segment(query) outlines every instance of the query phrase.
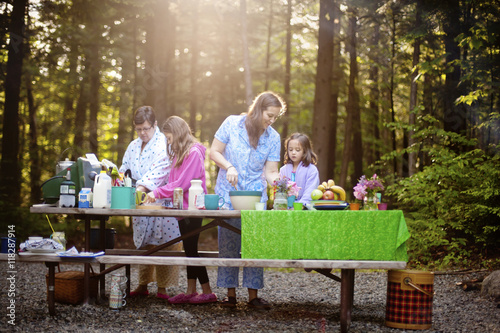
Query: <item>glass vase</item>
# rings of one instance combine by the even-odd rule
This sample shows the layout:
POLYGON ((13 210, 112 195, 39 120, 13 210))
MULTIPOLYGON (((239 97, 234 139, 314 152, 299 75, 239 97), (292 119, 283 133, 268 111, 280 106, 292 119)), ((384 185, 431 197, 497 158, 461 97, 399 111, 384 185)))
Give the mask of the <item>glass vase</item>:
POLYGON ((287 210, 288 202, 286 193, 278 192, 275 195, 273 209, 276 210, 287 210))
POLYGON ((366 196, 364 197, 363 208, 363 210, 378 210, 378 199, 376 194, 372 194, 374 195, 366 196))

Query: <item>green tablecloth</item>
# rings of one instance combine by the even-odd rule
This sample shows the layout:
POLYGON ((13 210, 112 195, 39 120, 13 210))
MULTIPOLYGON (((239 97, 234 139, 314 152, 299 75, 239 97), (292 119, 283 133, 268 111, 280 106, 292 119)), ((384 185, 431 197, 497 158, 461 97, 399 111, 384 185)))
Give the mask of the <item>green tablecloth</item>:
POLYGON ((241 250, 242 258, 251 259, 315 259, 348 260, 408 261, 406 246, 406 240, 410 237, 402 211, 398 210, 376 211, 320 211, 242 211, 242 245, 241 250))

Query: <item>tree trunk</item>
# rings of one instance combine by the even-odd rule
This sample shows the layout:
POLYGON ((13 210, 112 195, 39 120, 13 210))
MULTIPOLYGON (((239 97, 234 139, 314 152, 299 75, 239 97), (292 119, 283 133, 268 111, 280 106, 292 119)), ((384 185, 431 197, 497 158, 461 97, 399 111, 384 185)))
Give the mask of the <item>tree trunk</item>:
MULTIPOLYGON (((423 115, 430 115, 435 116, 434 106, 433 101, 433 93, 434 89, 433 83, 439 81, 430 73, 424 75, 422 102, 423 106, 423 115)), ((421 162, 419 166, 419 171, 423 171, 423 167, 431 165, 431 158, 427 152, 420 151, 419 156, 421 162)), ((430 124, 424 121, 422 125, 426 129, 430 124)), ((428 141, 432 140, 432 138, 425 138, 424 141, 428 141)), ((430 142, 425 142, 422 144, 430 145, 430 142)), ((427 63, 431 61, 431 59, 426 59, 427 63)))
POLYGON ((352 128, 351 128, 353 144, 352 145, 352 150, 349 152, 354 163, 353 175, 351 177, 351 187, 355 186, 358 178, 363 174, 363 150, 362 141, 361 122, 359 100, 359 93, 357 89, 358 83, 357 49, 357 12, 349 8, 349 42, 350 64, 349 94, 347 111, 352 114, 352 128))
POLYGON ((168 28, 168 19, 165 18, 165 13, 168 13, 169 1, 156 0, 152 5, 153 11, 152 16, 146 27, 147 34, 146 53, 147 51, 146 62, 146 69, 143 75, 143 79, 141 89, 146 99, 138 102, 142 104, 150 105, 154 108, 156 117, 160 126, 166 118, 166 106, 167 78, 168 75, 166 66, 167 64, 166 58, 167 48, 165 41, 165 32, 168 28))
MULTIPOLYGON (((390 88, 389 92, 391 121, 391 122, 395 123, 394 97, 394 90, 395 86, 394 81, 395 72, 394 67, 395 67, 396 49, 396 16, 395 12, 396 10, 395 5, 392 5, 391 16, 391 49, 390 72, 390 88)), ((396 151, 396 135, 394 127, 391 131, 392 151, 396 151)), ((397 162, 397 158, 393 156, 393 170, 394 174, 398 174, 397 162)))
POLYGON ((330 143, 328 149, 328 156, 327 169, 331 174, 333 179, 335 179, 337 155, 337 135, 338 113, 338 100, 340 88, 339 82, 341 82, 342 76, 342 71, 340 67, 341 53, 340 21, 341 15, 340 7, 338 2, 333 1, 333 19, 334 23, 333 38, 333 64, 332 77, 331 104, 331 122, 330 143))
MULTIPOLYGON (((355 49, 356 45, 356 39, 355 35, 356 27, 356 15, 352 8, 348 8, 348 12, 349 26, 347 36, 347 46, 350 56, 350 72, 348 92, 348 98, 346 110, 347 115, 345 129, 343 155, 342 160, 341 171, 339 181, 340 186, 345 188, 347 184, 347 177, 349 170, 349 164, 353 159, 354 155, 358 154, 362 156, 361 151, 353 153, 354 136, 355 108, 357 97, 356 87, 355 87, 357 75, 356 53, 355 49)), ((354 178, 359 177, 354 174, 354 178)))
POLYGON ((100 69, 99 48, 96 40, 93 44, 89 45, 89 108, 89 137, 90 151, 96 154, 99 159, 98 144, 98 124, 99 102, 100 74, 99 73, 100 69))
POLYGON ((380 24, 378 20, 374 24, 370 50, 370 60, 372 64, 369 70, 369 79, 371 83, 369 94, 369 110, 373 120, 372 125, 372 134, 374 138, 372 146, 370 148, 366 161, 369 166, 376 161, 380 159, 381 154, 380 149, 380 139, 381 141, 379 126, 380 126, 379 107, 380 101, 379 78, 379 71, 380 57, 379 52, 380 48, 379 44, 380 38, 380 24))
MULTIPOLYGON (((418 87, 416 79, 418 74, 417 66, 420 60, 420 38, 416 38, 414 42, 413 49, 413 59, 412 66, 414 69, 411 75, 411 88, 410 95, 409 118, 409 126, 415 126, 416 114, 417 110, 415 109, 417 105, 417 95, 418 87)), ((408 167, 409 177, 416 173, 416 152, 410 152, 408 158, 408 167)), ((416 13, 415 28, 419 29, 422 23, 421 20, 421 0, 416 0, 416 13)), ((413 148, 415 141, 413 137, 415 131, 411 129, 408 134, 409 146, 413 148)))
POLYGON ((78 51, 78 41, 72 38, 70 42, 70 48, 68 59, 68 64, 67 83, 64 89, 64 106, 62 128, 67 129, 67 133, 74 133, 73 130, 74 118, 75 112, 74 108, 75 90, 75 86, 78 81, 77 65, 79 56, 78 51))
MULTIPOLYGON (((272 29, 272 25, 274 18, 273 3, 275 2, 272 0, 270 0, 270 5, 268 21, 267 37, 266 44, 266 52, 265 75, 265 81, 264 90, 269 90, 269 77, 271 53, 271 45, 272 29)), ((290 25, 290 21, 289 20, 287 23, 287 29, 290 25)), ((288 42, 288 28, 287 30, 287 44, 288 42)), ((289 2, 291 5, 291 0, 289 2)), ((287 96, 284 97, 287 99, 287 96)), ((288 43, 287 46, 288 48, 288 43)))
POLYGON ((22 75, 22 67, 24 55, 24 39, 25 13, 27 0, 14 0, 9 29, 10 33, 10 39, 8 47, 8 57, 6 69, 5 88, 5 99, 3 119, 2 152, 0 179, 0 203, 5 206, 2 213, 6 213, 6 217, 20 206, 21 199, 20 197, 21 173, 18 155, 19 153, 19 110, 20 94, 22 75))
MULTIPOLYGON (((165 33, 166 54, 165 59, 167 75, 166 90, 165 96, 166 100, 166 117, 176 114, 176 102, 175 98, 176 94, 176 85, 175 52, 176 30, 176 17, 168 9, 165 15, 165 19, 167 22, 167 27, 165 33)), ((170 4, 172 0, 167 0, 168 4, 170 4)))
POLYGON ((314 144, 316 154, 318 155, 318 168, 321 180, 331 178, 331 170, 327 170, 328 161, 329 145, 331 144, 330 135, 331 130, 330 115, 332 111, 331 104, 332 71, 333 69, 333 31, 334 27, 333 14, 333 3, 329 0, 320 0, 318 47, 317 69, 316 78, 314 104, 313 127, 313 136, 312 140, 314 144))
MULTIPOLYGON (((133 100, 133 92, 130 82, 134 82, 133 77, 135 62, 135 54, 129 50, 125 51, 121 58, 122 66, 120 88, 119 114, 118 135, 116 143, 116 164, 120 165, 127 147, 130 142, 128 133, 133 132, 133 111, 134 113, 132 98, 133 100)), ((136 42, 135 32, 135 17, 131 16, 126 22, 128 22, 128 33, 123 38, 126 45, 130 45, 136 42)))
MULTIPOLYGON (((292 33, 291 29, 292 11, 292 0, 288 0, 287 7, 287 24, 286 47, 285 73, 284 92, 284 97, 288 105, 288 110, 290 110, 290 103, 291 69, 291 47, 292 33)), ((290 112, 286 112, 283 118, 283 126, 281 136, 284 139, 288 138, 288 128, 290 116, 289 117, 290 112)), ((281 164, 284 160, 284 154, 286 153, 284 143, 285 145, 285 140, 282 140, 281 143, 281 164)))
POLYGON ((445 86, 443 99, 444 111, 444 130, 464 134, 467 128, 466 123, 466 112, 463 105, 455 105, 455 101, 462 94, 459 85, 461 76, 460 71, 460 67, 457 61, 460 60, 460 48, 454 39, 462 32, 458 20, 460 16, 460 4, 452 0, 442 0, 441 5, 445 16, 443 24, 445 49, 446 55, 446 66, 450 68, 446 73, 445 86))
POLYGON ((246 99, 247 105, 251 105, 254 97, 253 95, 253 91, 250 66, 250 60, 248 42, 247 29, 247 25, 246 0, 240 0, 240 9, 242 32, 243 56, 245 85, 246 99))
MULTIPOLYGON (((133 84, 132 99, 132 113, 139 107, 139 92, 140 90, 139 83, 138 66, 136 65, 135 60, 138 56, 138 48, 137 46, 138 40, 136 36, 137 28, 137 21, 133 19, 133 32, 134 30, 133 39, 133 46, 132 51, 134 59, 133 76, 133 81, 132 79, 133 84)), ((135 131, 130 131, 129 138, 130 143, 135 137, 135 131)))
POLYGON ((194 134, 196 131, 196 114, 198 110, 197 99, 198 90, 197 85, 197 74, 199 70, 198 68, 199 50, 198 39, 199 41, 198 30, 198 20, 199 2, 198 0, 194 0, 193 11, 192 29, 191 40, 192 45, 191 50, 191 54, 190 85, 191 89, 190 98, 190 112, 189 125, 194 134))
MULTIPOLYGON (((27 100, 29 116, 29 146, 30 184, 30 204, 34 204, 39 203, 42 196, 41 185, 40 181, 41 175, 41 156, 39 147, 37 143, 38 139, 37 118, 36 116, 37 110, 34 99, 31 73, 29 69, 25 73, 25 80, 27 100)), ((30 46, 27 44, 27 54, 30 54, 30 46)))
MULTIPOLYGON (((84 133, 87 122, 87 110, 89 102, 88 87, 88 75, 87 70, 83 74, 82 80, 80 81, 79 86, 78 100, 77 101, 75 111, 75 122, 74 126, 75 130, 73 141, 73 148, 80 156, 90 147, 85 147, 84 137, 84 133)), ((87 62, 85 62, 85 68, 87 68, 87 62)))

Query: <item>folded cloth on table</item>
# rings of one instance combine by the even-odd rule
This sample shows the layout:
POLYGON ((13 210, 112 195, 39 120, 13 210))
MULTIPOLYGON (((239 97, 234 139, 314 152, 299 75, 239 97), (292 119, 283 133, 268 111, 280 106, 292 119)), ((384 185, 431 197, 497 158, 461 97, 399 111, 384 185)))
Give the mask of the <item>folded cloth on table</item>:
POLYGON ((46 238, 47 239, 35 240, 27 240, 23 243, 20 244, 20 250, 22 251, 37 250, 62 250, 64 249, 62 245, 54 240, 46 238))

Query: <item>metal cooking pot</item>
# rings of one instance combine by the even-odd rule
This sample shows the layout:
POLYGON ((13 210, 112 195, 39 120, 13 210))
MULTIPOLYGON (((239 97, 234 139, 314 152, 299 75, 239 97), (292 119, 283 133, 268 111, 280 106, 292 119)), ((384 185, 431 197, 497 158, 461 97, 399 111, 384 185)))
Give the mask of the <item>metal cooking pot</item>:
POLYGON ((67 158, 63 161, 59 161, 56 165, 56 175, 60 173, 61 171, 66 170, 66 169, 71 167, 75 162, 76 161, 70 161, 69 158, 67 158))

